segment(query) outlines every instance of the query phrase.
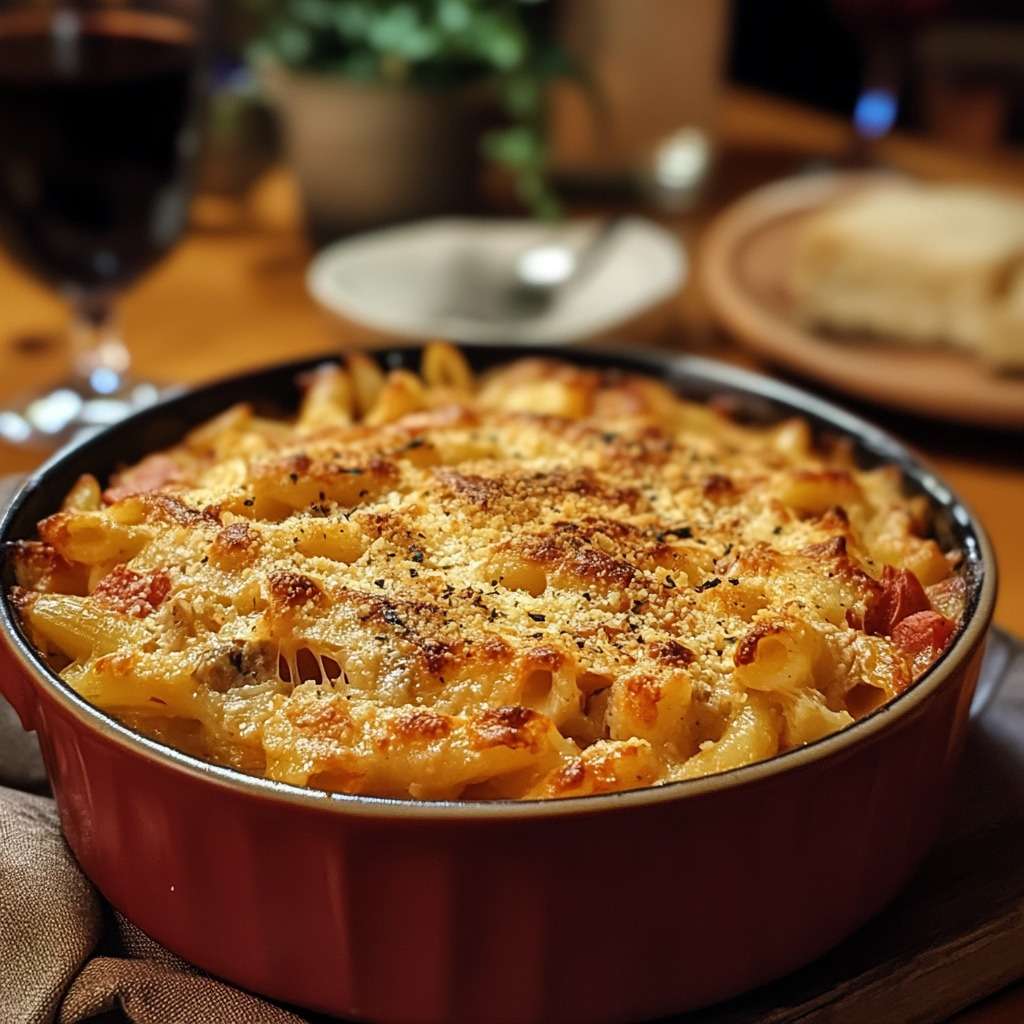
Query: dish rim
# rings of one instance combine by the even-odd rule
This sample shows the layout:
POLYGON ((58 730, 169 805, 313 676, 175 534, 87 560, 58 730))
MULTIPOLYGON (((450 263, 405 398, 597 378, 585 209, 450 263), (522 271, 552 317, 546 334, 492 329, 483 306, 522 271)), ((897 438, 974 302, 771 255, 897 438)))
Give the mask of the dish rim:
MULTIPOLYGON (((953 521, 973 549, 964 555, 975 571, 965 615, 951 648, 907 690, 855 723, 803 746, 717 774, 610 793, 548 799, 473 801, 429 800, 327 792, 254 776, 183 753, 136 732, 82 698, 43 661, 20 626, 6 586, 0 579, 0 634, 26 677, 76 720, 108 741, 167 769, 182 771, 196 779, 254 798, 260 797, 323 812, 380 818, 493 821, 561 817, 658 805, 752 784, 830 758, 889 729, 925 702, 980 644, 991 624, 997 587, 997 566, 988 535, 978 518, 946 482, 887 432, 839 406, 791 384, 721 362, 680 353, 638 348, 567 348, 560 346, 459 345, 477 370, 519 358, 550 357, 585 365, 665 377, 674 389, 686 382, 739 393, 750 407, 757 399, 811 420, 816 436, 828 428, 852 439, 860 452, 899 466, 905 481, 910 481, 953 521)), ((345 353, 332 351, 311 359, 284 362, 228 376, 169 396, 113 425, 66 445, 27 476, 0 517, 0 551, 22 514, 23 507, 65 461, 161 414, 201 397, 215 398, 230 389, 281 375, 292 378, 320 364, 337 361, 345 353)), ((422 347, 405 345, 371 352, 385 364, 405 365, 422 347)))

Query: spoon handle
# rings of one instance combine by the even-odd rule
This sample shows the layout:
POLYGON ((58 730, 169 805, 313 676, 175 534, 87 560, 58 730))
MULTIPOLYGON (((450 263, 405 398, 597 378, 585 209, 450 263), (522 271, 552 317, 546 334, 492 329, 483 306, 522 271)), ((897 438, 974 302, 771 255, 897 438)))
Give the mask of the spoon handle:
POLYGON ((577 284, 594 270, 606 256, 609 248, 629 218, 625 215, 620 214, 605 219, 598 227, 591 237, 577 253, 575 270, 564 284, 563 289, 577 284))

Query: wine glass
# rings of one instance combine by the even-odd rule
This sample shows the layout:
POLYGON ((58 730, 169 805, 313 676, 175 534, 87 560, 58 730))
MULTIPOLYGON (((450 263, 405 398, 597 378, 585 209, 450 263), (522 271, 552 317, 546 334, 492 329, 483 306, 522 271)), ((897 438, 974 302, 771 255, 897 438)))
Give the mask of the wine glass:
POLYGON ((130 376, 130 355, 117 330, 116 301, 121 292, 169 251, 185 228, 199 141, 199 126, 205 86, 207 0, 0 0, 0 239, 21 264, 65 296, 72 308, 69 375, 60 385, 13 408, 0 408, 0 438, 10 443, 54 446, 84 428, 106 424, 157 398, 157 388, 130 376))

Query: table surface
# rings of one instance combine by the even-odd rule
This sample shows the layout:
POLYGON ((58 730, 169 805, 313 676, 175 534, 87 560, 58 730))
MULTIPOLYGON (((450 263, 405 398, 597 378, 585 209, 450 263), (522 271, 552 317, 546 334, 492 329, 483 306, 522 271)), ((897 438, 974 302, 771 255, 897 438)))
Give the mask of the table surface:
MULTIPOLYGON (((283 169, 268 173, 243 204, 231 205, 202 196, 196 202, 193 231, 172 255, 126 296, 121 322, 141 375, 171 382, 197 382, 260 364, 384 340, 366 328, 341 322, 318 310, 306 294, 303 275, 311 252, 303 237, 293 182, 283 169)), ((1024 546, 1016 536, 1024 506, 1024 439, 924 422, 861 404, 858 408, 913 444, 949 481, 981 517, 992 537, 1002 569, 997 621, 1018 633, 1024 633, 1024 546)), ((848 129, 840 120, 764 96, 733 90, 723 98, 719 129, 721 157, 711 192, 700 210, 660 219, 694 253, 706 223, 725 203, 756 185, 806 168, 813 159, 842 157, 850 142, 848 129)), ((53 295, 0 256, 0 402, 59 377, 65 354, 62 337, 67 313, 53 295)), ((692 276, 678 296, 629 325, 620 338, 755 364, 715 329, 692 276)), ((985 182, 1013 189, 1024 189, 1024 157, 1009 154, 969 155, 911 138, 893 137, 880 144, 877 155, 885 163, 922 176, 985 182)), ((997 1024, 1024 1019, 1024 987, 1015 987, 956 1018, 963 1024, 997 1024)), ((0 445, 0 474, 29 469, 39 457, 0 445)))

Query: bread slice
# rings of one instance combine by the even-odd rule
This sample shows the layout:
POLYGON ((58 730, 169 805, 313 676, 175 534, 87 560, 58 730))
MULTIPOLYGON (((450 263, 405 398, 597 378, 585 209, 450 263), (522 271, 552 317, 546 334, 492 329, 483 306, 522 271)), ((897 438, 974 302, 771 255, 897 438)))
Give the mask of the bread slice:
POLYGON ((1009 284, 1004 297, 994 306, 986 333, 983 354, 995 365, 1024 371, 1024 262, 1020 262, 1009 277, 1009 284))
POLYGON ((872 185, 809 216, 800 231, 790 279, 799 317, 806 323, 845 332, 869 333, 910 344, 951 343, 973 352, 997 366, 1024 368, 1024 201, 982 188, 909 184, 872 185))

